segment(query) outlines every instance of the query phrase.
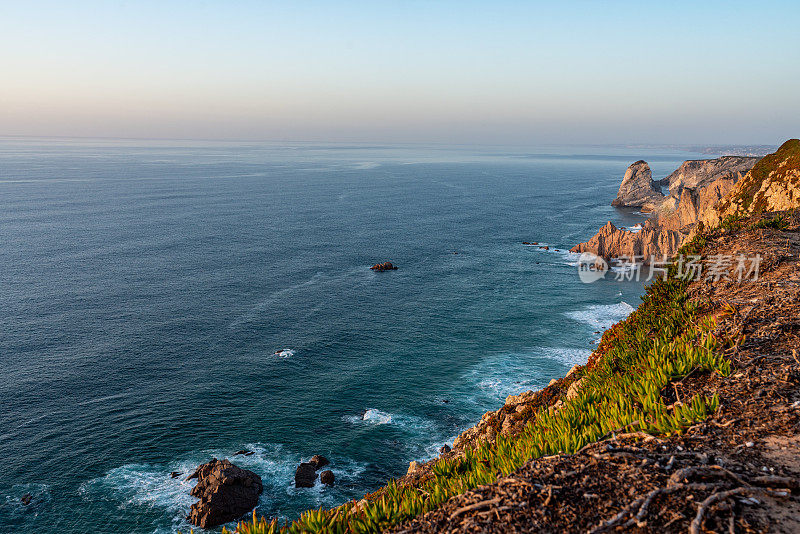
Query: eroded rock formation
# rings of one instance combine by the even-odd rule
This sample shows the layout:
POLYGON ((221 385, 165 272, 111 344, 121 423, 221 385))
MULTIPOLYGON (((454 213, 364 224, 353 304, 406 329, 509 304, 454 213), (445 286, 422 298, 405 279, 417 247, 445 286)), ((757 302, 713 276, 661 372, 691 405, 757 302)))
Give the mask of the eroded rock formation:
MULTIPOLYGON (((644 161, 639 161, 628 167, 617 197, 611 205, 631 207, 636 206, 653 214, 638 233, 617 228, 609 222, 593 238, 572 248, 571 252, 592 252, 607 259, 628 256, 643 256, 645 264, 654 257, 672 256, 694 229, 699 220, 709 223, 718 222, 717 205, 732 192, 738 183, 751 175, 758 158, 731 156, 725 156, 715 159, 685 161, 677 170, 658 182, 653 181, 649 167, 644 161), (669 186, 670 194, 665 198, 657 187, 658 183, 669 186)), ((784 206, 794 201, 788 198, 773 204, 784 206)), ((780 194, 786 196, 789 190, 781 185, 780 194)))
POLYGON ((612 206, 621 207, 634 207, 639 208, 643 211, 651 211, 660 205, 665 198, 661 191, 660 187, 657 183, 653 181, 651 170, 647 162, 640 160, 629 166, 625 174, 616 198, 612 202, 612 206))
POLYGON ((610 221, 600 229, 598 233, 587 242, 577 245, 570 250, 574 252, 591 252, 605 258, 639 257, 642 261, 649 260, 653 257, 660 258, 666 255, 671 255, 681 244, 685 236, 678 231, 661 228, 650 218, 645 222, 640 231, 634 232, 617 228, 610 221))
POLYGON ((684 161, 678 169, 660 181, 661 185, 668 186, 671 195, 679 199, 682 189, 686 187, 694 189, 703 187, 720 178, 730 175, 734 175, 734 181, 737 181, 752 168, 759 159, 755 157, 723 156, 715 159, 691 160, 684 161))

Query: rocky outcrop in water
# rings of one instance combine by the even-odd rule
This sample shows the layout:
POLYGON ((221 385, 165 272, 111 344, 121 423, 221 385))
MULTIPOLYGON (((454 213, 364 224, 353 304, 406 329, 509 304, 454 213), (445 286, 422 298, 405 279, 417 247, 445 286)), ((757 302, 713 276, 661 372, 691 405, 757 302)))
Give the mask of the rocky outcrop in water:
POLYGON ((298 464, 295 475, 295 488, 313 487, 315 484, 317 476, 316 472, 317 470, 313 464, 306 462, 298 464))
POLYGON ((650 218, 645 222, 640 231, 633 232, 617 228, 609 221, 591 240, 577 245, 570 250, 577 253, 591 252, 606 259, 628 257, 626 258, 637 257, 646 264, 652 257, 661 258, 665 255, 670 256, 680 245, 686 236, 677 231, 661 228, 650 218))
POLYGON ((335 483, 335 478, 334 473, 330 470, 325 470, 320 473, 320 482, 327 486, 333 486, 335 483))
POLYGON ((198 467, 196 471, 186 479, 198 479, 198 483, 192 490, 190 494, 200 500, 192 505, 187 519, 194 525, 204 528, 211 528, 239 518, 255 508, 258 503, 258 499, 263 490, 263 486, 261 478, 251 471, 242 469, 227 460, 212 459, 211 461, 198 467))
POLYGON ((388 261, 386 262, 373 265, 370 269, 374 271, 382 272, 385 271, 396 270, 399 268, 388 261))
POLYGON ((329 465, 329 461, 326 457, 319 455, 314 455, 309 461, 317 470, 325 466, 329 465))
POLYGON ((662 193, 659 185, 653 181, 651 170, 647 162, 640 160, 629 166, 625 174, 616 198, 612 202, 612 206, 619 207, 632 207, 639 208, 643 211, 652 211, 662 203, 665 197, 662 193))

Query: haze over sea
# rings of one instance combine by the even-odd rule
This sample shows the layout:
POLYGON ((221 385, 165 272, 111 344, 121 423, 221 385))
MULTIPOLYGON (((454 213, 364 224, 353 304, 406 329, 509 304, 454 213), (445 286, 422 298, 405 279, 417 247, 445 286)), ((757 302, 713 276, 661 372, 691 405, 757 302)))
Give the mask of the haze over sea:
POLYGON ((606 220, 628 227, 643 217, 609 207, 628 164, 645 158, 659 179, 696 154, 673 150, 574 146, 537 148, 444 146, 404 146, 30 139, 5 139, 0 142, 0 358, 4 379, 0 384, 0 532, 119 533, 189 532, 184 517, 193 501, 185 475, 210 457, 227 457, 262 476, 266 486, 257 513, 291 519, 307 508, 329 507, 361 495, 406 472, 408 461, 427 458, 511 394, 542 387, 586 359, 602 331, 638 305, 642 283, 606 281, 582 285, 567 248, 590 237, 606 220), (294 467, 315 453, 329 457, 338 481, 334 488, 294 489, 294 467), (374 273, 368 267, 383 260, 398 264, 398 271, 374 273), (25 492, 35 496, 30 507, 19 504, 25 492), (551 250, 520 244, 537 241, 551 250), (256 454, 232 457, 241 448, 256 454))

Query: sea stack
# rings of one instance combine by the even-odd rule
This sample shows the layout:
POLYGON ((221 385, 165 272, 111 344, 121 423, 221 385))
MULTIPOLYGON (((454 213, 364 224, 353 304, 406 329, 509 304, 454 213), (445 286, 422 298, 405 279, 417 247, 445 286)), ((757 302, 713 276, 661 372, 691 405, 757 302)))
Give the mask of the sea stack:
POLYGON ((652 172, 647 162, 640 160, 628 166, 616 197, 610 205, 617 207, 625 207, 638 208, 646 212, 652 211, 662 203, 665 198, 661 191, 660 187, 652 178, 652 172))

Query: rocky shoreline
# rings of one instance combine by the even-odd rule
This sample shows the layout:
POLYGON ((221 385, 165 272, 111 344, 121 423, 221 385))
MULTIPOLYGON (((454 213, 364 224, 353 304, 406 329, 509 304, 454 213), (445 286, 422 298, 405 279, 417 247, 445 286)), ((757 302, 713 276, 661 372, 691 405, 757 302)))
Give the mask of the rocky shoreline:
POLYGON ((702 214, 713 209, 756 164, 760 158, 736 156, 723 156, 715 159, 701 160, 687 160, 675 171, 661 180, 653 180, 649 165, 641 160, 632 164, 626 172, 616 198, 612 202, 612 206, 623 208, 635 208, 650 214, 641 231, 633 232, 615 227, 610 221, 588 241, 577 245, 570 250, 579 253, 590 252, 606 259, 638 257, 642 263, 648 263, 654 258, 671 257, 691 235, 702 214), (661 186, 666 186, 670 192, 667 196, 662 193, 661 186))

